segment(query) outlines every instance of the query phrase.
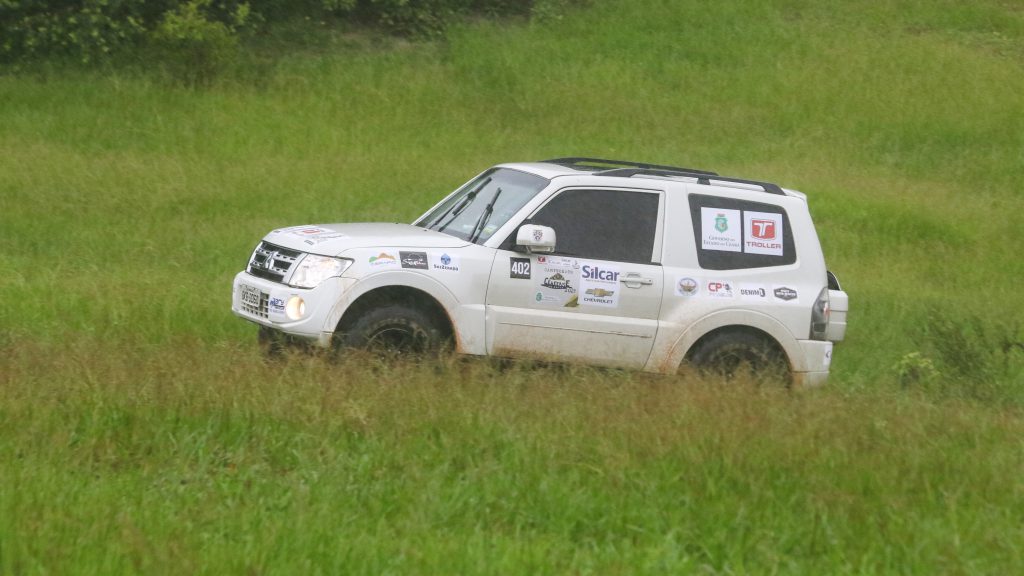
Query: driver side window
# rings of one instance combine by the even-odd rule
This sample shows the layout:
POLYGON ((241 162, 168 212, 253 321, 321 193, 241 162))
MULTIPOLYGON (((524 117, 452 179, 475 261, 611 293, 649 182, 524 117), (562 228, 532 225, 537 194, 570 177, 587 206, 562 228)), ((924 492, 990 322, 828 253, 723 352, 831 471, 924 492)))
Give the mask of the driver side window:
POLYGON ((645 264, 652 263, 659 204, 659 194, 650 192, 586 189, 563 191, 546 204, 528 223, 547 226, 554 229, 557 236, 555 253, 574 257, 645 264))

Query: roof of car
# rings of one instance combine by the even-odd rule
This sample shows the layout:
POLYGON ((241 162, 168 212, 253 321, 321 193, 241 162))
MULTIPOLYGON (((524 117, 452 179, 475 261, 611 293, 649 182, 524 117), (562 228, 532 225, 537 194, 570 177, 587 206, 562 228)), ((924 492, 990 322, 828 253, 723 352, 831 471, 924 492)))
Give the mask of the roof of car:
POLYGON ((715 184, 754 190, 760 190, 769 194, 788 195, 786 190, 773 183, 725 176, 706 170, 619 160, 582 157, 566 157, 534 162, 503 164, 502 166, 526 171, 548 179, 559 176, 587 174, 602 176, 631 178, 642 177, 677 180, 681 178, 695 180, 699 184, 710 185, 713 181, 715 184))

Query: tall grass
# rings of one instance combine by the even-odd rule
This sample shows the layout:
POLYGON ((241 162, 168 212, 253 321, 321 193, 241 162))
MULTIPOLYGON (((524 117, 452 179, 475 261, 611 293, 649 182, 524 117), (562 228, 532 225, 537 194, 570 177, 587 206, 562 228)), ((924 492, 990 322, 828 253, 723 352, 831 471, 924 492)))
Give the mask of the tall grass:
POLYGON ((1024 389, 1020 239, 1020 175, 1024 173, 1024 13, 1002 2, 681 2, 606 0, 558 19, 526 25, 473 22, 435 43, 340 41, 325 49, 285 52, 263 65, 258 83, 244 73, 201 91, 170 87, 154 76, 124 71, 101 75, 72 71, 0 76, 0 526, 0 572, 556 572, 1013 573, 1021 571, 1021 418, 1024 389), (776 181, 807 193, 828 262, 852 297, 848 339, 837 348, 829 388, 804 394, 577 369, 530 369, 451 360, 430 367, 300 358, 267 367, 255 355, 254 328, 229 314, 229 283, 260 236, 277 226, 307 222, 410 221, 445 193, 492 163, 572 154, 676 163, 776 181))
POLYGON ((1024 463, 1018 443, 1024 424, 1018 413, 900 393, 844 393, 836 388, 798 393, 741 384, 704 383, 574 367, 497 366, 478 360, 389 365, 358 357, 331 363, 301 356, 268 366, 246 346, 110 346, 101 343, 54 349, 14 345, 5 358, 0 415, 0 553, 0 571, 196 572, 407 572, 420 573, 655 572, 916 573, 1015 572, 1021 567, 1020 477, 1024 463))

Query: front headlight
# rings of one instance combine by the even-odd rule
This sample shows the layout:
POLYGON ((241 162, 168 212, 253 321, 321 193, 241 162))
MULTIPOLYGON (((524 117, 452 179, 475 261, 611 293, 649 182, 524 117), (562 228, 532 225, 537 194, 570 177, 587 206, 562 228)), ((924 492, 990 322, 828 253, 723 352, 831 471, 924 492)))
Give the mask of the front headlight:
POLYGON ((352 260, 307 254, 298 264, 291 278, 290 286, 306 288, 314 288, 326 279, 340 275, 352 264, 352 260))

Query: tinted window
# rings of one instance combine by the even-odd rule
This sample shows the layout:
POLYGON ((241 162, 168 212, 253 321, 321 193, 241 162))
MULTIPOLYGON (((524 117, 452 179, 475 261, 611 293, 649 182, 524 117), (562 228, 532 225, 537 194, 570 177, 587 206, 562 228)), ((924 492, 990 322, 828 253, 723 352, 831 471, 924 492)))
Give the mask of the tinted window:
POLYGON ((791 264, 796 261, 795 245, 788 216, 783 208, 772 204, 693 194, 689 197, 689 202, 699 263, 702 268, 716 270, 777 266, 791 264))
POLYGON ((655 193, 601 190, 569 190, 559 194, 544 206, 528 223, 552 227, 556 232, 556 254, 561 254, 595 259, 639 263, 651 263, 653 254, 659 203, 659 195, 655 193))

